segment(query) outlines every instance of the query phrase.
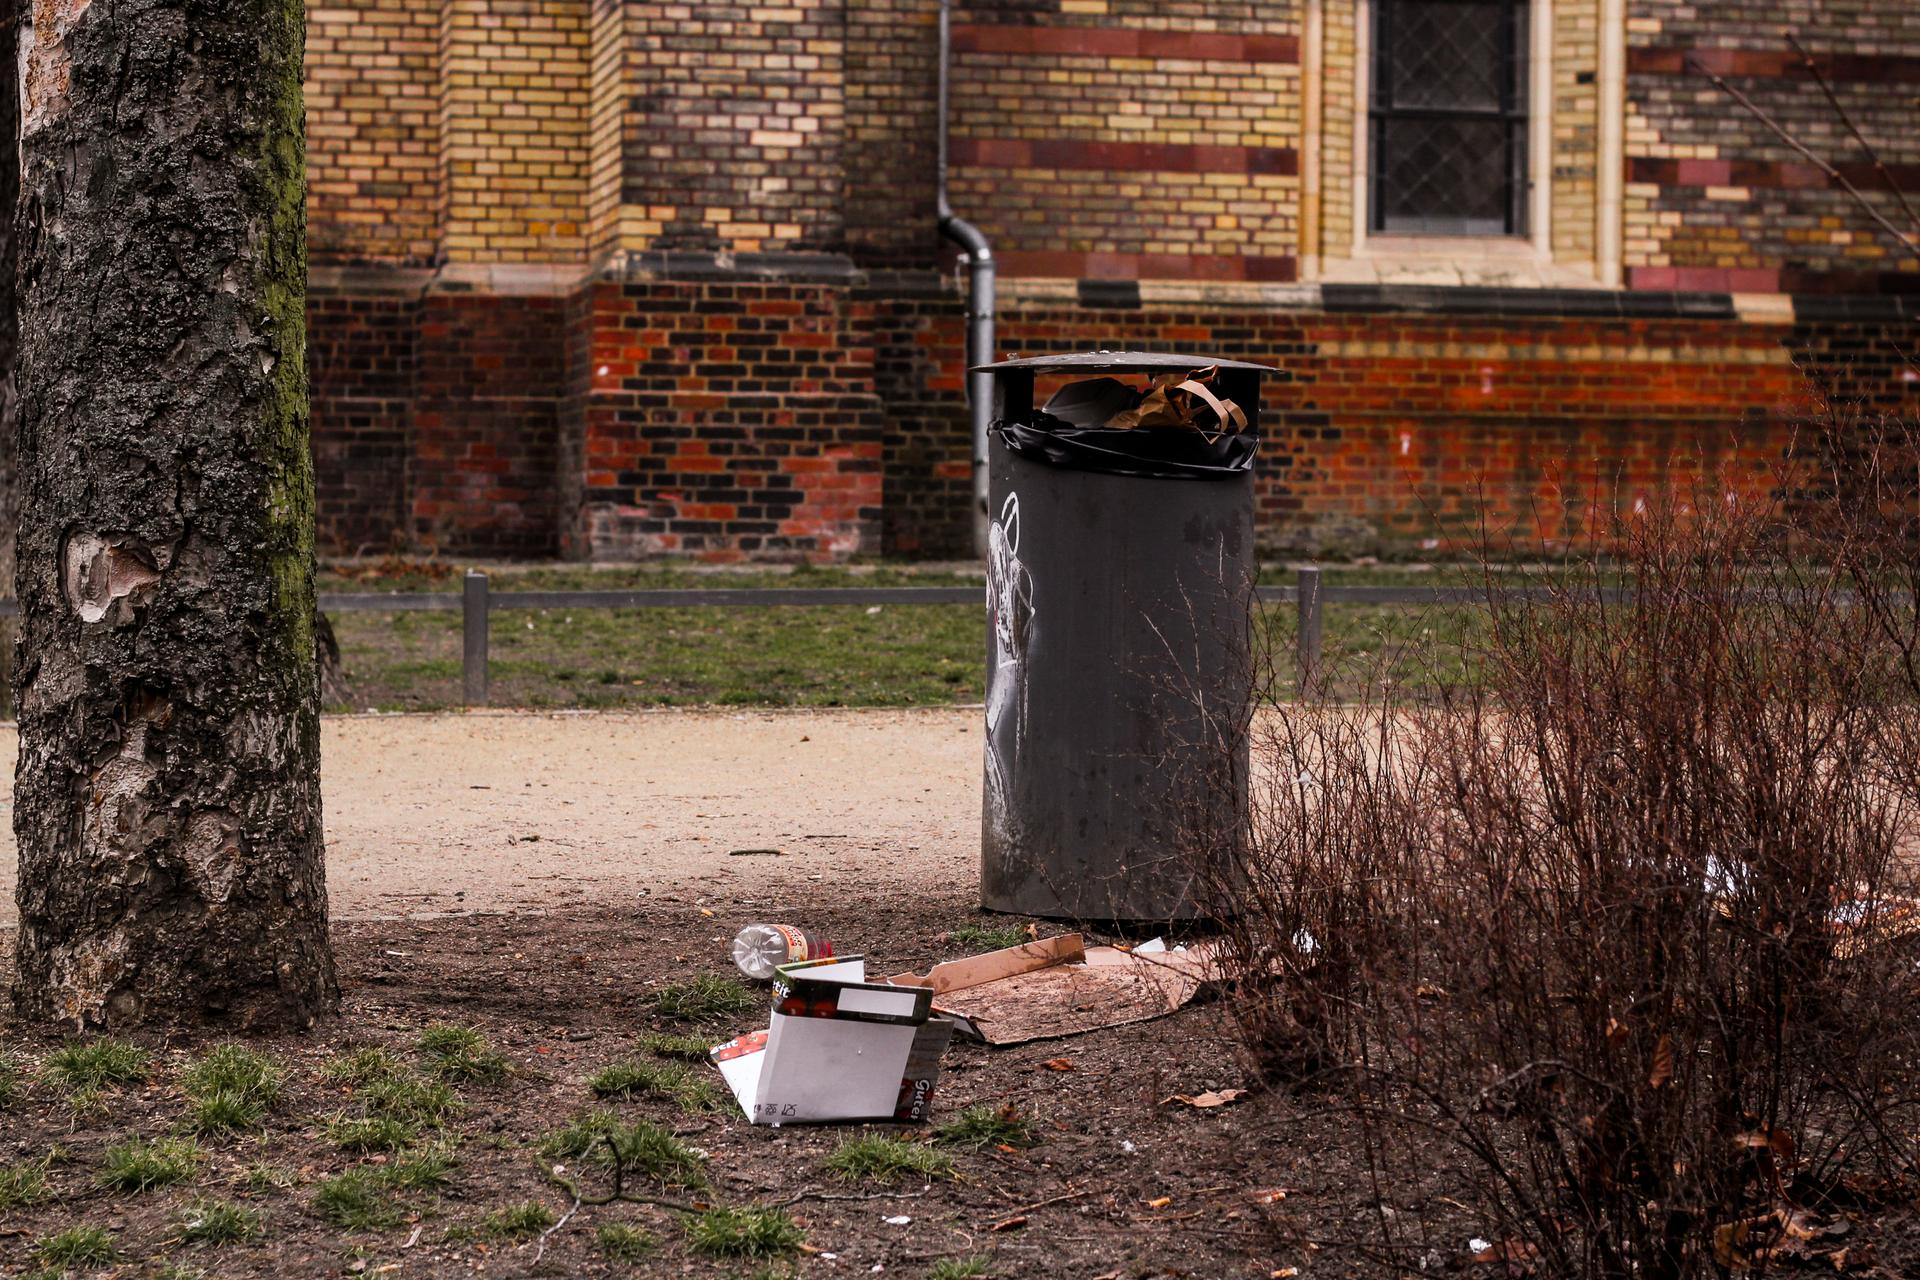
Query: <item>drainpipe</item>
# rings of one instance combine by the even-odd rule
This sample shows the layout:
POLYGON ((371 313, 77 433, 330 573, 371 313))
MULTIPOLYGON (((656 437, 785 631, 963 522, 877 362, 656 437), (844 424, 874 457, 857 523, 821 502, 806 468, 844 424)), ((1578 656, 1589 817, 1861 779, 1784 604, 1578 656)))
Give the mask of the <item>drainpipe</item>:
MULTIPOLYGON (((942 0, 939 21, 938 146, 936 210, 940 234, 960 247, 968 265, 966 364, 968 368, 993 362, 996 266, 987 237, 975 226, 955 214, 948 200, 948 107, 950 51, 950 0, 942 0)), ((992 375, 971 372, 966 376, 972 443, 973 534, 976 554, 984 558, 987 551, 988 511, 987 440, 992 411, 992 375)))

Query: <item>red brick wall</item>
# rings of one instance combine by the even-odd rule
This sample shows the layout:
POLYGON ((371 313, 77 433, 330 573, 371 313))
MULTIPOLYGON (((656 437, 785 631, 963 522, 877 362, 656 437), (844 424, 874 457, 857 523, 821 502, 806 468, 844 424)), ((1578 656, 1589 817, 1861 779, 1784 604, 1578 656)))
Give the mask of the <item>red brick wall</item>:
POLYGON ((562 536, 567 552, 599 559, 626 559, 666 553, 690 553, 711 559, 758 557, 829 559, 879 551, 882 436, 870 341, 870 307, 841 285, 647 282, 597 285, 591 290, 590 366, 580 413, 580 507, 562 536))
MULTIPOLYGON (((959 378, 964 319, 947 282, 927 276, 857 282, 603 281, 567 299, 432 292, 421 298, 316 296, 312 308, 316 446, 324 545, 341 552, 403 543, 465 554, 830 559, 857 554, 968 555, 970 534, 967 417, 959 378)), ((1593 318, 1458 313, 1289 311, 1219 305, 1097 308, 1015 299, 1001 309, 1002 350, 1030 354, 1104 347, 1185 350, 1272 363, 1256 498, 1262 543, 1274 552, 1440 552, 1488 518, 1538 548, 1578 535, 1596 502, 1628 506, 1669 479, 1694 477, 1731 460, 1758 477, 1778 459, 1820 388, 1872 412, 1920 413, 1920 374, 1901 353, 1920 347, 1920 323, 1897 302, 1804 300, 1798 324, 1751 324, 1731 318, 1593 318)))

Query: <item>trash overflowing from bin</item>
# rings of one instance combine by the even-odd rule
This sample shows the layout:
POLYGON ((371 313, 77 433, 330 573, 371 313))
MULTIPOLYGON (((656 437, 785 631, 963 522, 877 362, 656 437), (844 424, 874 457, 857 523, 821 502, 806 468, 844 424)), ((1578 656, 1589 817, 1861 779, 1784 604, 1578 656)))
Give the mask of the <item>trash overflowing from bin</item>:
POLYGON ((752 1124, 888 1122, 918 1124, 929 1120, 944 1052, 955 1034, 993 1047, 1143 1021, 1175 1012, 1221 976, 1219 958, 1210 942, 1168 949, 1160 940, 1132 948, 1087 945, 1076 932, 935 965, 924 974, 905 973, 870 981, 865 956, 825 957, 783 963, 775 967, 769 1025, 712 1048, 708 1054, 752 1124))

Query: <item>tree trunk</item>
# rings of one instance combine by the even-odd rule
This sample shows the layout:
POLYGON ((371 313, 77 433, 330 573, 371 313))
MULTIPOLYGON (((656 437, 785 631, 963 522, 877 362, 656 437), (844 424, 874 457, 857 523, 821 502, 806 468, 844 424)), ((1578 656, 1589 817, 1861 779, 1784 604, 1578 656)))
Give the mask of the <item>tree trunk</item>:
POLYGON ((326 926, 314 655, 313 496, 305 386, 302 9, 297 0, 38 0, 24 76, 22 201, 19 227, 21 531, 17 582, 25 626, 16 683, 21 743, 14 817, 21 858, 16 1008, 22 1016, 93 1026, 212 1021, 250 1029, 307 1025, 339 999, 326 926))
MULTIPOLYGON (((12 599, 15 570, 15 543, 18 520, 16 359, 18 332, 15 292, 16 246, 14 222, 19 193, 19 36, 23 0, 0 0, 0 598, 12 599)), ((12 679, 18 623, 13 617, 0 617, 0 716, 12 715, 12 679)))

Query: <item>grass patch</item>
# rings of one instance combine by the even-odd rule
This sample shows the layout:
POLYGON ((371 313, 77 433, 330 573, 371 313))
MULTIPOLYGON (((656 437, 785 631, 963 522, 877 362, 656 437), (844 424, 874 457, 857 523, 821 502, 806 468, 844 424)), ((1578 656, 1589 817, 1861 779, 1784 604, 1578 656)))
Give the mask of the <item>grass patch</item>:
POLYGON ((363 1047, 335 1057, 323 1066, 321 1076, 330 1082, 357 1088, 380 1081, 410 1074, 405 1060, 391 1051, 380 1047, 363 1047))
POLYGON ((945 1258, 934 1261, 928 1272, 928 1280, 975 1280, 989 1275, 990 1260, 984 1254, 966 1258, 945 1258))
POLYGON ((461 1083, 493 1084, 501 1081, 508 1073, 508 1064, 505 1058, 492 1048, 481 1033, 469 1027, 447 1024, 435 1024, 422 1033, 417 1042, 417 1049, 425 1060, 429 1071, 441 1079, 461 1083))
POLYGON ((189 1099, 189 1122, 201 1134, 238 1132, 258 1127, 271 1107, 281 1096, 282 1073, 263 1055, 240 1044, 220 1045, 190 1066, 182 1077, 182 1085, 189 1099))
POLYGON ((610 1167, 616 1157, 625 1172, 668 1187, 691 1188, 706 1185, 705 1160, 663 1127, 644 1120, 626 1124, 608 1110, 598 1109, 585 1113, 547 1137, 539 1149, 548 1158, 586 1158, 603 1167, 610 1167), (612 1153, 603 1137, 612 1140, 612 1153))
POLYGON ((498 1209, 481 1220, 480 1231, 490 1238, 523 1240, 535 1237, 553 1225, 558 1216, 546 1205, 535 1200, 498 1209))
POLYGON ((656 994, 656 1010, 662 1017, 683 1021, 708 1022, 732 1018, 745 1013, 762 1003, 763 998, 735 978, 704 974, 687 983, 665 987, 656 994))
POLYGON ((405 1219, 405 1210, 392 1194, 392 1187, 382 1169, 356 1168, 323 1180, 315 1191, 315 1207, 324 1219, 346 1230, 367 1230, 393 1227, 405 1219))
POLYGON ((711 1045, 708 1037, 693 1034, 677 1035, 651 1033, 642 1037, 640 1047, 643 1051, 656 1056, 700 1063, 709 1062, 711 1045))
POLYGON ((46 1173, 53 1159, 49 1156, 37 1161, 25 1161, 0 1167, 0 1211, 22 1208, 39 1203, 48 1197, 46 1173))
POLYGON ((1038 1145, 1039 1138, 1031 1120, 1021 1114, 1012 1103, 997 1107, 987 1104, 979 1104, 966 1108, 957 1117, 934 1130, 934 1140, 941 1145, 979 1150, 991 1147, 1027 1148, 1038 1145))
POLYGON ((682 1220, 689 1248, 696 1253, 713 1258, 775 1258, 797 1253, 804 1242, 804 1234, 785 1211, 771 1209, 716 1207, 697 1214, 687 1215, 682 1220))
POLYGON ((378 1079, 356 1091, 355 1095, 366 1115, 388 1118, 412 1126, 440 1126, 457 1116, 463 1105, 449 1086, 443 1083, 424 1080, 409 1072, 405 1074, 378 1079))
POLYGON ((723 1109, 726 1099, 712 1080, 679 1063, 665 1063, 642 1060, 628 1060, 608 1066, 587 1081, 589 1089, 597 1097, 649 1098, 673 1102, 689 1114, 723 1109))
POLYGON ((287 1191, 297 1185, 298 1177, 294 1170, 262 1162, 249 1166, 240 1177, 239 1183, 245 1190, 257 1194, 268 1194, 287 1191))
POLYGON ((189 1202, 179 1220, 178 1228, 180 1241, 220 1246, 247 1242, 264 1234, 264 1225, 258 1213, 244 1206, 228 1201, 203 1199, 189 1202))
POLYGON ((950 932, 950 939, 955 945, 979 952, 999 950, 1017 946, 1029 940, 1025 927, 1015 924, 992 925, 977 923, 969 923, 958 926, 950 932))
POLYGON ((0 1110, 8 1109, 19 1100, 25 1091, 26 1073, 19 1060, 10 1054, 0 1052, 0 1110))
POLYGON ((121 1040, 107 1038, 88 1043, 70 1042, 47 1058, 44 1070, 47 1078, 69 1095, 69 1100, 95 1102, 107 1089, 147 1081, 150 1069, 150 1056, 144 1049, 121 1040))
POLYGON ((395 1117, 385 1115, 337 1116, 327 1124, 328 1139, 339 1150, 352 1154, 400 1151, 413 1143, 419 1132, 413 1125, 395 1117))
POLYGON ((440 1142, 428 1146, 395 1160, 382 1171, 385 1182, 392 1187, 407 1190, 438 1190, 448 1185, 451 1180, 451 1173, 458 1163, 451 1142, 440 1142))
POLYGON ((869 1134, 843 1140, 827 1159, 824 1165, 828 1170, 847 1181, 889 1184, 906 1175, 930 1180, 954 1177, 952 1157, 915 1142, 883 1134, 869 1134))
POLYGON ((596 1243, 601 1253, 612 1261, 630 1263, 642 1262, 658 1249, 658 1240, 653 1234, 643 1229, 628 1224, 609 1223, 600 1225, 596 1232, 596 1243))
POLYGON ((191 1138, 160 1138, 151 1142, 133 1141, 110 1146, 105 1153, 96 1179, 101 1186, 127 1194, 136 1194, 155 1188, 185 1181, 192 1177, 200 1157, 199 1147, 191 1138))
POLYGON ((70 1268, 105 1265, 116 1261, 119 1256, 112 1234, 101 1227, 79 1226, 37 1240, 33 1246, 35 1258, 45 1266, 53 1268, 70 1268))

